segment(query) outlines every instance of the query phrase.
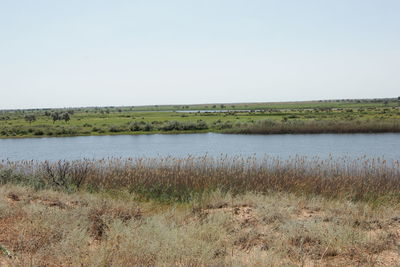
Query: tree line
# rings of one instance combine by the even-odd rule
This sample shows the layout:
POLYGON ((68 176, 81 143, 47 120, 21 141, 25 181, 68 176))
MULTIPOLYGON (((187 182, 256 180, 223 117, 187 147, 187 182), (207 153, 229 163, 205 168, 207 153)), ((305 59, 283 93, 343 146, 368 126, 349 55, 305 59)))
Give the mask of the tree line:
MULTIPOLYGON (((53 121, 53 123, 60 120, 64 120, 65 122, 69 122, 71 118, 69 113, 67 112, 62 113, 56 112, 51 112, 53 113, 47 112, 45 112, 45 116, 46 116, 50 117, 53 121)), ((31 124, 33 122, 37 120, 36 116, 34 114, 24 115, 24 119, 31 124)))

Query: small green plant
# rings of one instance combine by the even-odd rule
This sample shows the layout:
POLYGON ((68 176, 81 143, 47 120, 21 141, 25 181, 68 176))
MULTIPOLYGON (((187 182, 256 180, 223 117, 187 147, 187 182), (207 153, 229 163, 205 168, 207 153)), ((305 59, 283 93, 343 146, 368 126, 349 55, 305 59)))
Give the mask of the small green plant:
POLYGON ((12 258, 12 254, 11 253, 4 245, 0 244, 0 252, 6 256, 10 258, 12 258))

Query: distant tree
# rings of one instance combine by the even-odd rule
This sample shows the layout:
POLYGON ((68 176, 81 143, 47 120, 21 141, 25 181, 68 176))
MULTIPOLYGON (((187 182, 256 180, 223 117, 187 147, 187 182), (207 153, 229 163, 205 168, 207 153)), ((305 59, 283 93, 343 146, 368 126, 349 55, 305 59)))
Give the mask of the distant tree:
POLYGON ((61 119, 65 121, 66 122, 70 121, 70 117, 69 113, 63 113, 61 117, 61 119))
POLYGON ((129 128, 130 128, 131 131, 139 131, 141 130, 141 126, 139 122, 134 121, 134 122, 131 123, 129 128))
POLYGON ((30 123, 30 124, 35 121, 36 121, 36 119, 35 115, 25 115, 25 117, 24 117, 26 121, 30 123))
POLYGON ((54 123, 58 120, 60 120, 60 116, 58 112, 53 112, 51 115, 53 122, 54 123))
POLYGON ((153 128, 152 124, 148 123, 146 123, 143 128, 143 131, 152 131, 153 129, 153 128))

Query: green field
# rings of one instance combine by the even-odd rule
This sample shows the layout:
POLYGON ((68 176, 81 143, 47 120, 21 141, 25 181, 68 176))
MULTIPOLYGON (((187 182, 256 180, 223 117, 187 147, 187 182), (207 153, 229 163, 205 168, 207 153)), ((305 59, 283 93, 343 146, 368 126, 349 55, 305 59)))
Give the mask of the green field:
MULTIPOLYGON (((371 132, 380 132, 374 128, 374 123, 391 122, 397 125, 385 131, 399 131, 398 123, 400 118, 400 103, 398 99, 390 99, 354 100, 340 100, 296 102, 258 103, 217 104, 187 105, 141 106, 135 107, 98 107, 54 109, 0 110, 0 138, 60 136, 97 135, 130 134, 161 133, 225 132, 239 132, 246 133, 240 130, 253 127, 263 121, 279 123, 285 129, 290 128, 297 123, 312 123, 323 132, 328 122, 347 123, 356 125, 363 124, 369 125, 366 131, 371 132), (59 119, 53 120, 54 114, 58 115, 59 119), (203 112, 192 112, 198 110, 203 112), (68 114, 65 121, 65 114, 68 114)), ((272 133, 286 133, 277 131, 272 133)))

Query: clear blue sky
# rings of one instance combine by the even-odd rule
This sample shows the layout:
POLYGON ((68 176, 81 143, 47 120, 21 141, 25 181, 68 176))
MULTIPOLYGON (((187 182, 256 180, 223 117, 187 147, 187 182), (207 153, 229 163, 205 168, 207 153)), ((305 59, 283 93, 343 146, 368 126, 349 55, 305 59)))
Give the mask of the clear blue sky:
POLYGON ((70 1, 38 0, 0 0, 0 108, 19 108, 192 103, 272 101, 350 98, 394 97, 400 95, 400 1, 396 0, 279 0, 273 1, 241 0, 126 1, 74 0, 70 1))

